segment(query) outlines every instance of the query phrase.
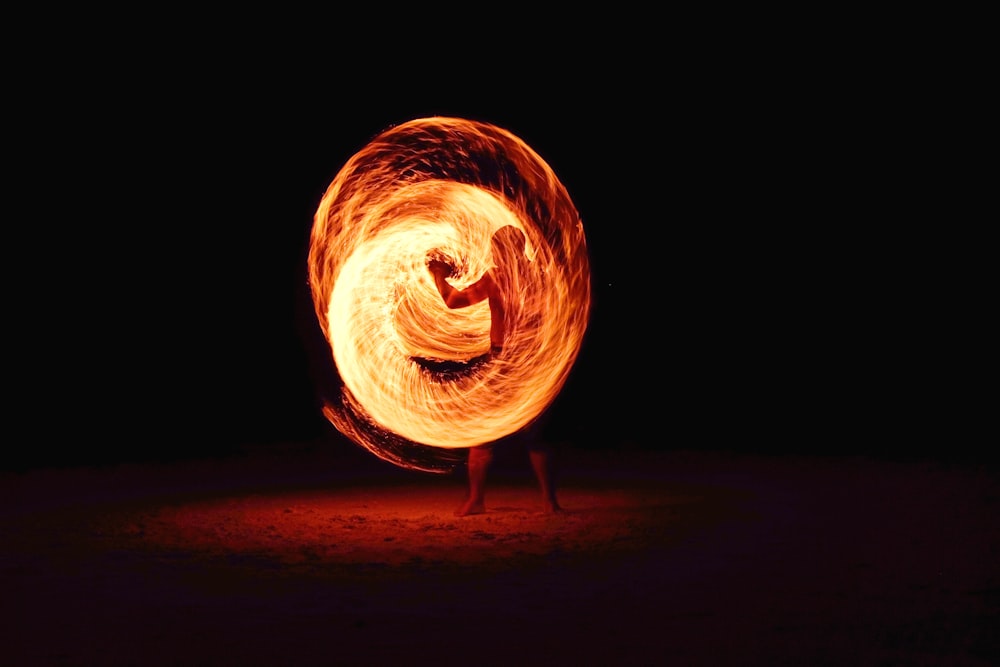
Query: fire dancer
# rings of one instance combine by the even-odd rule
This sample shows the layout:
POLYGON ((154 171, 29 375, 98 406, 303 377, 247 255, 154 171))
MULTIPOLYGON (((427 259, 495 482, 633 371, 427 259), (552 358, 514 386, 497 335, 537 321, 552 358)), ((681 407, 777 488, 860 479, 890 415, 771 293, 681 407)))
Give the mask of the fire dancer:
MULTIPOLYGON (((502 357, 510 323, 517 321, 510 309, 516 306, 514 296, 518 294, 531 269, 525 251, 526 242, 523 232, 515 226, 509 225, 501 228, 493 235, 491 246, 494 265, 478 280, 463 290, 456 288, 445 280, 454 273, 454 267, 446 261, 436 256, 428 260, 428 268, 443 299, 449 308, 464 308, 487 299, 491 316, 490 338, 491 349, 487 359, 502 357)), ((537 419, 517 433, 500 440, 521 439, 526 444, 531 464, 542 494, 543 508, 547 514, 562 511, 557 501, 554 480, 550 464, 551 452, 541 433, 541 420, 537 419)), ((469 448, 467 467, 469 489, 467 499, 454 513, 459 516, 485 513, 485 495, 487 472, 493 460, 493 449, 495 442, 469 448)))

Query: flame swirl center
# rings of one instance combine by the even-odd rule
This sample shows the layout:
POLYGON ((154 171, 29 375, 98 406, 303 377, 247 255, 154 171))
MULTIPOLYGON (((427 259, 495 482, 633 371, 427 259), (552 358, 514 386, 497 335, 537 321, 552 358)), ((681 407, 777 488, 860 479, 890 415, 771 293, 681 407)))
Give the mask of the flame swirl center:
POLYGON ((584 228, 568 193, 547 163, 515 134, 491 124, 458 118, 436 117, 413 120, 385 130, 349 159, 329 185, 315 213, 308 254, 309 280, 315 311, 343 386, 338 400, 327 402, 323 413, 345 435, 381 458, 404 467, 434 471, 449 469, 456 461, 453 451, 494 441, 530 425, 552 402, 563 386, 580 350, 590 315, 590 274, 584 228), (498 315, 487 300, 449 309, 427 264, 431 257, 453 266, 447 282, 458 291, 469 287, 489 271, 495 277, 503 313, 503 344, 500 353, 491 353, 491 324, 498 315), (497 234, 504 229, 520 229, 521 235, 497 234), (524 247, 502 239, 518 236, 524 247))

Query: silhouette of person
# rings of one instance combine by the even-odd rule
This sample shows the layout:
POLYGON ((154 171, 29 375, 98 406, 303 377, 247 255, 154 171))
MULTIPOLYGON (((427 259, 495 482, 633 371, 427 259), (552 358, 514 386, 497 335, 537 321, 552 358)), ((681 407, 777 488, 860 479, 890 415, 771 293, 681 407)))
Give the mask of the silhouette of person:
MULTIPOLYGON (((446 305, 451 309, 467 307, 487 299, 491 316, 490 339, 490 353, 483 356, 485 360, 501 357, 510 333, 510 323, 517 320, 512 315, 514 296, 520 293, 520 278, 527 275, 526 270, 528 259, 525 253, 525 234, 515 226, 506 225, 493 234, 491 245, 493 264, 477 281, 464 289, 456 288, 446 281, 454 272, 452 265, 436 256, 428 260, 427 266, 446 305)), ((520 439, 527 447, 532 468, 540 488, 544 512, 553 513, 561 511, 556 495, 550 448, 542 435, 542 421, 537 419, 518 432, 500 440, 520 439)), ((494 457, 493 442, 469 448, 467 464, 468 482, 468 496, 455 513, 458 517, 486 512, 485 497, 487 473, 494 457)))

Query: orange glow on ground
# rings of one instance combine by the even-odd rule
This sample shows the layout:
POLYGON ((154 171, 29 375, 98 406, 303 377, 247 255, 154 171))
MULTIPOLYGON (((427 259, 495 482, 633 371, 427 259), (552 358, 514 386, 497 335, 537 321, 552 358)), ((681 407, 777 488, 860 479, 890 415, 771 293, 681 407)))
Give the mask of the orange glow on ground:
POLYGON ((339 401, 327 405, 323 412, 338 430, 379 457, 402 467, 441 472, 454 468, 455 450, 492 442, 531 423, 552 402, 565 383, 580 350, 590 314, 590 268, 583 225, 565 188, 541 156, 508 131, 491 125, 455 118, 426 118, 407 122, 383 132, 349 160, 327 189, 315 215, 308 260, 314 307, 344 389, 339 401), (490 244, 496 231, 509 225, 525 233, 529 262, 517 269, 505 294, 509 323, 503 352, 481 365, 468 363, 490 351, 491 312, 485 301, 459 309, 447 308, 426 265, 430 255, 443 257, 458 270, 448 281, 458 289, 469 286, 493 265, 513 265, 495 257, 490 244), (437 373, 415 360, 461 368, 461 372, 437 373))
POLYGON ((558 516, 537 512, 537 489, 527 481, 499 479, 490 486, 491 509, 485 514, 456 519, 453 510, 461 489, 452 481, 436 484, 403 483, 347 488, 232 495, 211 499, 192 498, 106 515, 100 530, 103 535, 133 549, 188 553, 204 558, 256 557, 283 568, 319 571, 331 566, 368 569, 434 563, 445 567, 467 566, 508 568, 561 555, 570 559, 632 552, 679 538, 696 525, 701 529, 726 514, 726 494, 705 494, 704 489, 672 485, 644 485, 627 490, 603 488, 598 484, 576 485, 562 490, 563 503, 570 509, 558 516))
POLYGON ((995 471, 917 464, 894 464, 862 459, 774 458, 704 453, 617 456, 565 461, 564 516, 536 515, 537 491, 527 478, 499 471, 490 494, 492 512, 457 519, 450 513, 463 487, 455 478, 422 475, 383 464, 355 448, 318 447, 315 454, 255 456, 248 460, 40 472, 0 477, 0 536, 4 545, 4 656, 10 665, 202 665, 459 664, 487 652, 483 665, 660 664, 665 656, 684 665, 885 664, 986 665, 995 653, 996 584, 995 471), (370 468, 330 459, 329 451, 348 452, 370 468))

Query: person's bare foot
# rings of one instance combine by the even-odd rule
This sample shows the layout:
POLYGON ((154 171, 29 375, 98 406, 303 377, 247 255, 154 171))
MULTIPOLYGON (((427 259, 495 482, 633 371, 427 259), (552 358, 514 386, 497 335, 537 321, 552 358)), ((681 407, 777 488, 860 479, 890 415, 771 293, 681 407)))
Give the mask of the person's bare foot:
POLYGON ((563 510, 557 502, 553 501, 545 501, 543 504, 543 514, 558 514, 563 512, 563 510))
POLYGON ((485 503, 482 501, 468 500, 455 511, 455 515, 460 517, 465 516, 485 513, 485 503))

